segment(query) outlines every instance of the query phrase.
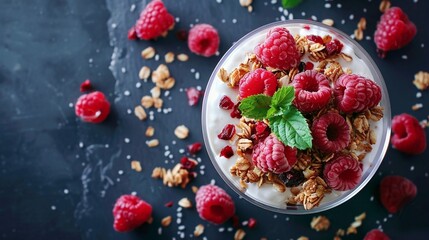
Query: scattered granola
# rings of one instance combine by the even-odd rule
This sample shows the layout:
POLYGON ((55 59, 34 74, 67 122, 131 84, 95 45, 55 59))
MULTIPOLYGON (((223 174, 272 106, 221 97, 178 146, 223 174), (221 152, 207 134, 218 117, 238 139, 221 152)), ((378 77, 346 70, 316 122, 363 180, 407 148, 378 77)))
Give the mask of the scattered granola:
POLYGON ((234 236, 234 240, 240 240, 244 239, 244 238, 246 234, 244 230, 243 229, 239 229, 235 232, 234 236))
POLYGON ((148 47, 143 50, 142 50, 141 54, 142 58, 146 60, 149 59, 153 58, 155 55, 155 49, 152 47, 148 47))
POLYGON ((188 55, 187 55, 183 53, 179 54, 178 53, 177 58, 178 60, 184 62, 188 61, 189 58, 188 55))
POLYGON ((428 88, 429 86, 429 72, 419 71, 419 72, 415 74, 413 84, 420 90, 424 90, 428 88))
POLYGON ((201 236, 204 232, 204 225, 200 224, 199 224, 195 227, 195 229, 193 233, 195 237, 197 237, 201 236))
POLYGON ((347 235, 352 234, 356 234, 357 232, 357 228, 361 226, 362 225, 362 221, 366 218, 366 214, 364 211, 363 213, 355 217, 355 221, 352 223, 351 223, 346 232, 347 235))
POLYGON ((390 0, 382 0, 380 3, 379 8, 380 12, 384 13, 386 10, 390 8, 391 4, 390 0))
POLYGON ((168 217, 164 217, 161 221, 161 226, 166 227, 167 227, 171 224, 172 220, 172 216, 166 216, 168 217))
POLYGON ((423 104, 421 103, 417 103, 415 104, 410 108, 414 111, 416 111, 422 108, 423 108, 423 104))
POLYGON ((334 25, 334 21, 331 19, 326 19, 322 20, 322 23, 329 26, 333 26, 334 25))
POLYGON ((151 137, 153 136, 155 132, 155 128, 151 126, 148 126, 145 132, 145 136, 147 137, 151 137))
POLYGON ((145 120, 147 117, 147 115, 143 107, 139 105, 140 106, 136 106, 134 109, 134 113, 136 117, 140 120, 145 120))
POLYGON ((151 73, 151 69, 147 66, 144 66, 140 69, 139 74, 139 78, 143 80, 146 79, 148 79, 151 73))
POLYGON ((167 63, 171 63, 173 62, 175 58, 175 54, 172 52, 168 52, 164 57, 165 62, 167 63))
POLYGON ((366 19, 365 17, 361 17, 360 20, 357 25, 357 29, 355 29, 354 33, 355 39, 359 41, 363 39, 363 32, 366 28, 366 19))
POLYGON ((188 198, 181 198, 183 199, 179 200, 178 205, 184 208, 190 208, 192 207, 192 203, 191 202, 188 198))
POLYGON ((174 131, 174 134, 180 139, 184 139, 188 137, 189 133, 189 129, 184 125, 179 125, 179 127, 178 125, 174 131))
MULTIPOLYGON (((163 180, 163 184, 169 187, 175 187, 179 186, 183 188, 185 188, 192 178, 193 176, 191 172, 190 172, 186 169, 179 163, 175 165, 173 169, 167 169, 159 167, 155 167, 152 172, 152 178, 158 179, 162 179, 163 180)), ((195 166, 199 163, 198 162, 192 159, 188 160, 193 162, 195 166)))
POLYGON ((140 162, 136 160, 132 160, 134 161, 131 161, 131 169, 136 170, 134 171, 141 172, 142 170, 142 168, 140 162))
POLYGON ((313 217, 313 218, 310 225, 311 225, 311 228, 317 231, 321 231, 326 230, 330 227, 330 220, 325 216, 316 216, 318 217, 313 217))
POLYGON ((157 139, 154 139, 146 141, 147 146, 150 147, 155 147, 159 145, 159 140, 157 139))

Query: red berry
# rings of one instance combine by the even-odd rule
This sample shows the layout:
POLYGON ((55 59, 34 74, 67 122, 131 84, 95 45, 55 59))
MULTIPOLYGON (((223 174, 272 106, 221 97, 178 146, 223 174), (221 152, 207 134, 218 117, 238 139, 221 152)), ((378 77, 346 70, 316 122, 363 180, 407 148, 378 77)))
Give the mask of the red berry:
POLYGON ((197 24, 189 30, 188 41, 188 46, 192 53, 206 57, 209 57, 214 55, 217 51, 220 43, 220 39, 217 30, 212 26, 208 24, 197 24))
POLYGON ((232 124, 228 124, 226 125, 225 125, 221 132, 218 134, 218 138, 221 139, 226 140, 230 140, 234 135, 236 131, 235 128, 236 127, 232 124))
POLYGON ((390 240, 390 238, 384 233, 378 229, 374 229, 370 231, 368 231, 363 240, 390 240))
POLYGON ((165 6, 161 0, 154 0, 149 3, 141 13, 140 16, 135 25, 135 29, 137 36, 141 39, 146 40, 155 39, 162 35, 166 35, 168 31, 174 27, 174 19, 172 15, 168 12, 165 6))
POLYGON ((228 96, 224 95, 220 100, 219 105, 219 107, 225 110, 229 110, 233 108, 234 107, 234 103, 233 102, 228 96))
POLYGON ((234 155, 234 152, 231 146, 228 145, 226 146, 225 147, 221 149, 220 156, 223 157, 228 158, 228 159, 234 155))
POLYGON ((335 55, 340 53, 343 47, 343 45, 339 40, 335 39, 334 39, 327 43, 326 43, 325 47, 327 52, 329 56, 335 55))
POLYGON ((197 154, 202 148, 202 144, 199 142, 195 142, 195 143, 188 145, 187 148, 190 154, 197 154))
POLYGON ((276 27, 269 31, 264 42, 259 44, 255 47, 254 51, 258 59, 265 65, 270 67, 284 70, 288 70, 292 68, 297 66, 300 62, 300 54, 298 50, 293 36, 289 32, 286 28, 276 27))
POLYGON ((393 7, 385 11, 377 25, 377 28, 374 35, 374 40, 379 50, 384 53, 388 51, 400 49, 411 42, 417 32, 416 26, 409 20, 407 15, 403 12, 401 8, 397 7, 393 7))
POLYGON ((306 38, 311 41, 315 43, 318 43, 324 45, 324 41, 323 41, 322 37, 321 37, 317 35, 307 35, 306 38))
POLYGON ((93 88, 91 83, 89 79, 86 79, 82 84, 81 82, 80 88, 80 92, 86 92, 92 90, 92 88, 93 88))
POLYGON ((297 161, 296 155, 298 150, 285 145, 277 139, 274 135, 270 135, 263 140, 257 143, 254 147, 252 155, 252 160, 255 165, 264 172, 272 172, 278 174, 289 171, 297 161))
POLYGON ((331 88, 328 80, 325 75, 314 70, 308 70, 298 74, 293 78, 292 84, 295 89, 295 98, 293 104, 302 112, 311 112, 319 110, 326 106, 329 102, 331 98, 331 88))
POLYGON ((393 147, 398 150, 405 153, 410 154, 420 154, 424 152, 426 148, 426 135, 424 130, 421 126, 416 118, 408 114, 404 113, 393 117, 392 122, 392 133, 391 142, 393 147))
POLYGON ((217 186, 213 185, 205 185, 198 188, 195 199, 196 203, 196 207, 200 217, 205 220, 215 224, 222 224, 233 216, 235 212, 235 206, 233 201, 231 197, 221 188, 217 186))
POLYGON ((340 154, 336 155, 333 159, 326 163, 323 173, 324 179, 330 188, 331 187, 333 190, 344 191, 352 189, 357 186, 361 178, 362 174, 362 169, 359 162, 351 156, 347 155, 340 154))
POLYGON ((335 102, 338 108, 343 112, 347 114, 359 112, 369 109, 378 105, 381 100, 382 95, 381 92, 381 88, 374 82, 364 77, 354 74, 342 74, 335 83, 334 88, 334 92, 335 102))
POLYGON ((187 96, 188 100, 188 104, 191 106, 194 106, 198 104, 201 95, 202 95, 201 91, 200 91, 193 87, 192 87, 185 89, 187 96))
POLYGON ((279 174, 279 179, 285 183, 286 187, 294 187, 298 186, 307 179, 304 177, 303 171, 299 170, 291 169, 290 171, 279 174))
POLYGON ((417 188, 415 184, 410 180, 404 177, 400 176, 387 176, 382 179, 380 186, 380 200, 382 204, 387 210, 387 211, 391 213, 395 213, 401 209, 405 205, 415 198, 417 194, 417 188))
POLYGON ((91 93, 82 95, 79 97, 75 105, 75 114, 79 117, 84 121, 94 123, 99 123, 105 120, 109 114, 110 110, 110 104, 103 93, 98 91, 96 91, 91 93))
POLYGON ((261 121, 257 121, 255 124, 255 140, 262 140, 268 136, 271 132, 271 131, 268 125, 265 123, 261 121))
POLYGON ((183 30, 178 30, 176 33, 176 38, 181 41, 187 41, 188 37, 188 33, 187 31, 182 29, 183 30))
POLYGON ((256 219, 252 218, 249 218, 248 223, 248 227, 252 229, 253 228, 255 227, 257 222, 256 223, 256 219))
POLYGON ((138 197, 133 195, 123 195, 119 198, 118 198, 113 208, 114 224, 113 226, 116 231, 120 232, 124 232, 132 230, 144 223, 148 221, 151 217, 152 211, 152 206, 138 197))
POLYGON ((350 141, 350 130, 348 125, 345 119, 340 114, 333 112, 329 112, 315 119, 311 127, 312 134, 314 147, 325 153, 331 153, 340 151, 347 147, 350 141))
POLYGON ((192 160, 185 156, 183 156, 180 161, 181 167, 182 168, 188 170, 189 172, 193 170, 197 164, 198 163, 194 160, 192 160))
POLYGON ((230 114, 231 117, 234 118, 240 118, 242 117, 241 112, 239 109, 240 102, 237 102, 234 106, 230 114))
POLYGON ((135 28, 134 26, 129 29, 128 34, 127 36, 129 40, 137 40, 138 36, 137 38, 137 33, 135 28))
POLYGON ((170 201, 164 204, 165 207, 169 207, 169 208, 173 206, 174 204, 174 202, 172 201, 170 201))
POLYGON ((305 70, 313 70, 314 66, 315 65, 311 62, 307 62, 305 66, 305 70))
POLYGON ((278 82, 276 76, 271 72, 261 68, 259 68, 251 72, 247 73, 240 79, 239 84, 239 98, 243 99, 249 96, 259 94, 264 94, 270 96, 274 94, 277 89, 278 82))

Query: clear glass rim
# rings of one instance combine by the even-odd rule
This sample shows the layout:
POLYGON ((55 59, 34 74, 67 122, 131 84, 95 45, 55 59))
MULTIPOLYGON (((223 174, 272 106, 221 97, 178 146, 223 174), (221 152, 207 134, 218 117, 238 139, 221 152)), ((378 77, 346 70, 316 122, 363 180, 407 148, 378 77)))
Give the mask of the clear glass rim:
POLYGON ((253 204, 264 209, 275 212, 285 214, 300 215, 317 213, 331 209, 345 202, 354 196, 365 187, 372 178, 380 166, 387 151, 389 143, 391 131, 391 108, 387 88, 381 73, 377 66, 371 57, 362 46, 342 31, 318 22, 300 19, 280 21, 264 25, 248 33, 238 40, 223 56, 213 71, 207 84, 203 100, 202 115, 202 132, 206 150, 213 165, 218 173, 228 186, 232 189, 241 197, 253 204), (364 173, 362 182, 356 188, 348 191, 335 200, 309 210, 305 210, 302 206, 287 206, 286 203, 284 208, 278 208, 257 201, 243 192, 232 182, 225 175, 216 161, 216 158, 209 144, 206 122, 208 94, 219 70, 232 52, 239 46, 249 38, 258 33, 267 29, 280 26, 286 27, 289 25, 298 25, 307 26, 315 26, 326 30, 335 33, 342 41, 346 40, 350 43, 357 56, 367 63, 376 83, 379 84, 382 90, 382 99, 380 104, 384 109, 384 115, 381 121, 386 130, 382 132, 382 136, 377 136, 377 140, 382 142, 375 156, 377 158, 372 163, 371 167, 364 173))

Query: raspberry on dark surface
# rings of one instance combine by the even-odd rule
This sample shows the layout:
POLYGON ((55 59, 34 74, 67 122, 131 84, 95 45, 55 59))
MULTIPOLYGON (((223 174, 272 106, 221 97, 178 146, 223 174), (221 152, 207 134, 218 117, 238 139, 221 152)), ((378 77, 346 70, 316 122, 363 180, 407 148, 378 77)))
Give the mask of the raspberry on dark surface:
POLYGON ((266 37, 263 43, 259 44, 255 47, 254 52, 259 60, 266 66, 267 66, 284 70, 288 70, 299 65, 301 56, 298 50, 293 36, 289 32, 286 28, 277 27, 272 29, 268 32, 266 37))
POLYGON ((374 34, 374 40, 377 46, 378 52, 380 57, 384 57, 386 52, 399 49, 409 44, 415 36, 417 32, 417 29, 414 23, 410 21, 407 15, 403 12, 401 8, 397 7, 391 7, 383 13, 377 25, 377 28, 374 34))
POLYGON ((380 200, 382 204, 388 212, 392 213, 396 213, 415 198, 417 194, 417 188, 415 184, 410 180, 401 176, 392 175, 384 177, 381 181, 380 186, 380 200))
POLYGON ((122 195, 116 202, 113 209, 114 222, 113 226, 116 231, 121 232, 125 232, 130 231, 141 225, 146 222, 151 218, 152 212, 152 206, 148 203, 136 196, 132 195, 122 195))
POLYGON ((202 147, 202 144, 200 142, 196 142, 192 144, 189 144, 187 147, 189 153, 192 154, 196 154, 201 151, 202 147))
POLYGON ((193 87, 190 87, 185 90, 187 95, 188 101, 189 106, 193 106, 197 105, 202 94, 202 92, 193 87))
POLYGON ((426 141, 426 135, 425 131, 421 126, 419 122, 416 118, 408 114, 405 113, 394 116, 392 120, 392 132, 391 143, 394 148, 404 153, 414 155, 423 153, 426 149, 427 144, 426 141))
POLYGON ((257 222, 255 218, 249 218, 248 222, 248 226, 251 230, 252 229, 256 227, 256 225, 257 222))
POLYGON ((188 39, 188 46, 191 52, 206 57, 210 57, 216 54, 218 50, 220 42, 220 38, 218 32, 212 25, 206 24, 197 24, 189 30, 188 39))
POLYGON ((80 92, 87 92, 92 90, 93 88, 93 87, 90 80, 88 79, 85 80, 85 81, 81 83, 80 88, 80 92))
POLYGON ((285 145, 280 141, 274 135, 270 135, 262 141, 260 141, 254 146, 252 154, 252 160, 255 165, 264 172, 272 172, 278 174, 289 171, 293 167, 297 160, 296 153, 297 155, 297 149, 285 145))
POLYGON ((324 179, 328 185, 330 187, 334 190, 343 191, 350 190, 357 186, 361 178, 362 174, 362 168, 359 162, 350 155, 342 154, 337 154, 333 159, 326 163, 323 173, 324 179))
POLYGON ((106 119, 110 112, 110 103, 102 92, 96 91, 91 93, 82 95, 79 97, 75 105, 75 112, 76 116, 80 117, 83 121, 93 123, 100 123, 106 119))
POLYGON ((332 153, 340 151, 347 147, 350 141, 350 130, 348 125, 344 117, 337 113, 333 112, 328 112, 314 120, 311 129, 313 140, 314 147, 325 153, 332 153))
POLYGON ((168 30, 174 27, 174 17, 169 13, 164 4, 161 0, 154 0, 149 3, 141 13, 140 16, 135 25, 135 29, 137 37, 144 40, 148 40, 155 39, 159 37, 167 34, 168 30))
POLYGON ((233 216, 235 212, 235 206, 233 201, 229 194, 221 188, 217 186, 213 185, 202 185, 197 191, 195 199, 196 203, 196 207, 200 217, 205 220, 212 223, 217 224, 222 224, 233 216))
POLYGON ((246 97, 258 94, 264 94, 270 96, 274 94, 278 86, 278 82, 276 76, 271 72, 261 68, 259 68, 251 72, 247 73, 240 79, 239 86, 239 97, 242 99, 246 98, 246 97))
POLYGON ((337 80, 334 85, 334 99, 338 109, 347 114, 361 112, 367 109, 369 109, 378 105, 382 98, 381 89, 375 82, 368 79, 364 77, 354 74, 342 74, 337 80))
POLYGON ((306 70, 308 71, 296 74, 291 84, 295 87, 295 98, 293 104, 302 112, 311 112, 322 109, 324 107, 328 104, 331 98, 332 92, 329 81, 325 75, 314 70, 306 70))
POLYGON ((363 240, 390 240, 390 238, 383 232, 378 229, 372 229, 371 231, 367 232, 363 240))
POLYGON ((130 40, 137 40, 138 36, 137 37, 137 33, 134 26, 132 27, 128 30, 127 38, 130 40))

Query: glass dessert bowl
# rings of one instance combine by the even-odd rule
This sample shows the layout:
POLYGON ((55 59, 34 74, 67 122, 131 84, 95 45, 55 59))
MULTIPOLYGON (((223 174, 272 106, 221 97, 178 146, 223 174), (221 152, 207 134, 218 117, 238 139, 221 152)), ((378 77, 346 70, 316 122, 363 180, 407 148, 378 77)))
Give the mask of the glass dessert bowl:
POLYGON ((379 69, 366 51, 347 35, 336 29, 317 22, 302 20, 291 20, 268 24, 248 33, 232 46, 222 58, 214 70, 207 85, 203 102, 202 123, 205 145, 214 167, 226 183, 243 198, 256 205, 265 209, 285 214, 310 214, 330 209, 343 203, 355 195, 368 183, 379 167, 387 150, 390 137, 391 113, 387 89, 379 69), (263 49, 273 43, 267 38, 284 34, 282 29, 287 29, 295 46, 286 51, 298 51, 298 61, 289 61, 290 67, 281 68, 273 65, 270 59, 263 56, 263 49), (329 95, 325 99, 323 104, 306 104, 313 98, 302 94, 320 93, 323 87, 329 95), (358 96, 360 104, 349 104, 350 97, 358 96), (253 82, 264 81, 263 87, 253 82), (271 83, 274 77, 274 91, 271 83), (364 91, 358 89, 363 84, 364 91), (271 31, 277 31, 274 36, 271 31))

